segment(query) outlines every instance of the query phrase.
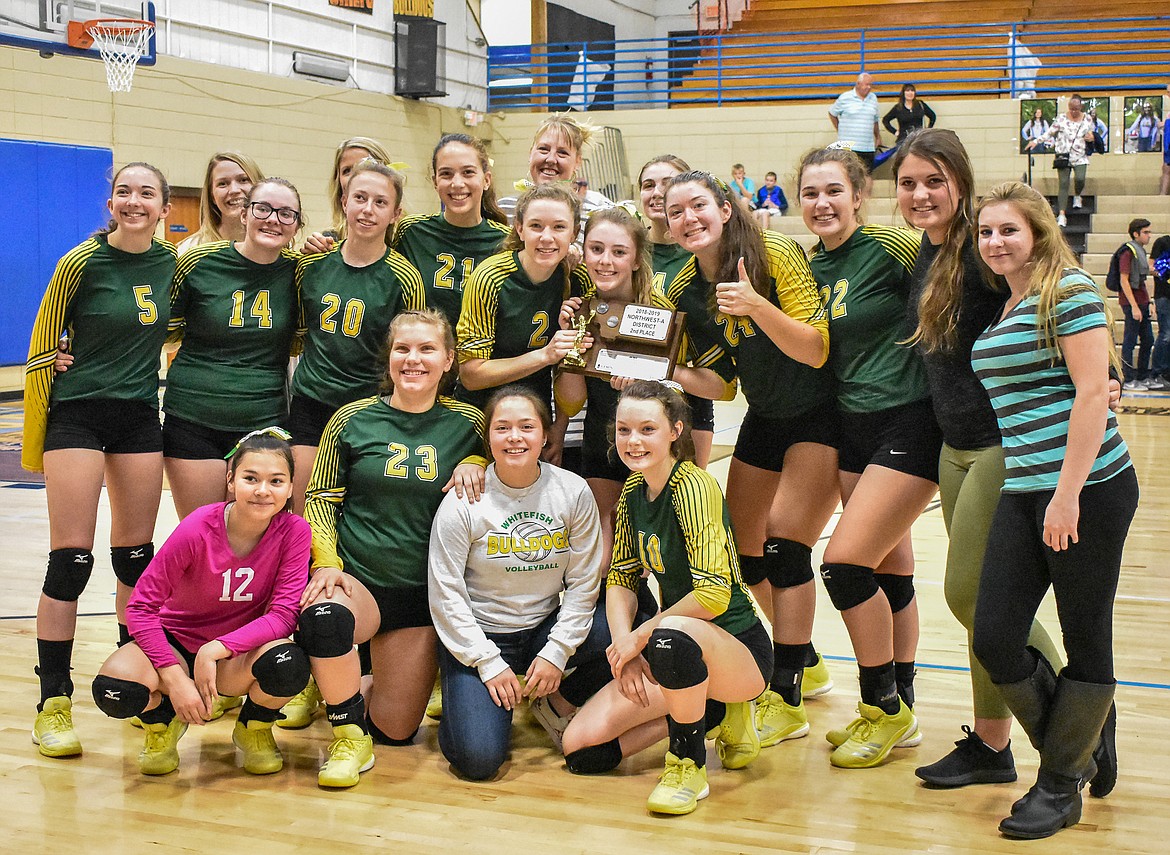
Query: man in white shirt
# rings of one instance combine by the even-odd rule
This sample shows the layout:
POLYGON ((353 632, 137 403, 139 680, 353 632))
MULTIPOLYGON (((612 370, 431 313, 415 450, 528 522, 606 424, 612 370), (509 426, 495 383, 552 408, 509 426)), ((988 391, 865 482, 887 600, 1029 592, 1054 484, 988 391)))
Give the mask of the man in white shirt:
POLYGON ((848 145, 865 163, 869 172, 874 168, 875 149, 881 145, 877 96, 872 92, 873 84, 871 75, 863 72, 858 77, 854 88, 842 93, 829 110, 829 118, 838 133, 838 141, 848 145))

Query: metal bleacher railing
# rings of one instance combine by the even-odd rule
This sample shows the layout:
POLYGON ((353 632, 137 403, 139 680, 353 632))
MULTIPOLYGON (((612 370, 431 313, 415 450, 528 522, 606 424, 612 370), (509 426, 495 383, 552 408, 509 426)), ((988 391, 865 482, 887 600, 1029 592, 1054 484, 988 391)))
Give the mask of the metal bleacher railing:
POLYGON ((907 80, 934 96, 1014 97, 1032 90, 1049 93, 1124 89, 1136 92, 1162 90, 1170 63, 1170 15, 1140 17, 943 25, 911 27, 823 30, 791 33, 701 34, 664 38, 490 47, 488 59, 489 109, 598 110, 786 102, 832 98, 851 85, 860 70, 876 71, 885 88, 907 80))

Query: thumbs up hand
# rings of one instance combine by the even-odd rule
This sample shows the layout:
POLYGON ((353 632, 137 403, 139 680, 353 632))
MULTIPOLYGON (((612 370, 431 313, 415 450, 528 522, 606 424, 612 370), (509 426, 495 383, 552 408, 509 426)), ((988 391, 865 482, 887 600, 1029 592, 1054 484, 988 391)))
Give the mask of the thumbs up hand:
POLYGON ((739 280, 734 282, 721 282, 716 285, 716 300, 718 310, 724 314, 738 316, 749 316, 761 305, 764 298, 757 293, 748 277, 744 259, 741 257, 738 262, 738 272, 739 280))

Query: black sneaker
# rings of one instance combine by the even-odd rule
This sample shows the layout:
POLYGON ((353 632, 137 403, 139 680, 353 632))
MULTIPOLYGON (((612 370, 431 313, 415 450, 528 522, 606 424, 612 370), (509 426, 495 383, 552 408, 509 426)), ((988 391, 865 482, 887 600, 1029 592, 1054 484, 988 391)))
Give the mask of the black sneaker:
POLYGON ((956 748, 936 763, 916 769, 915 775, 928 784, 937 787, 959 787, 973 784, 1014 782, 1017 778, 1014 761, 1009 745, 1000 751, 990 748, 969 726, 963 725, 962 729, 967 736, 955 743, 956 748))

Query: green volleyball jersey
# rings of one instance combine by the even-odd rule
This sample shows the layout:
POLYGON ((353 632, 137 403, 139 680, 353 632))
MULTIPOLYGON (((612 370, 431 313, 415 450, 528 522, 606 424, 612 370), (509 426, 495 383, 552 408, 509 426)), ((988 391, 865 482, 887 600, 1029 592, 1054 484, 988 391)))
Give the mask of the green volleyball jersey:
POLYGON ((170 311, 169 291, 177 260, 173 245, 156 239, 144 253, 127 253, 109 245, 106 235, 96 235, 63 255, 47 288, 34 323, 26 366, 25 401, 24 465, 39 471, 49 402, 94 398, 157 402, 160 353, 166 337, 170 311), (62 331, 68 331, 74 363, 67 372, 57 374, 53 368, 62 331))
MULTIPOLYGON (((464 291, 462 309, 457 329, 459 363, 473 358, 484 359, 512 358, 545 347, 557 329, 560 309, 568 294, 568 281, 562 266, 543 283, 533 283, 523 269, 517 252, 504 252, 492 256, 476 268, 464 291)), ((552 367, 546 367, 516 382, 531 388, 551 405, 552 389, 552 367)), ((478 405, 485 404, 493 389, 471 391, 460 386, 456 396, 461 400, 478 405)))
POLYGON ((454 226, 441 214, 405 218, 397 225, 393 247, 413 264, 421 274, 427 306, 441 310, 447 317, 453 328, 457 325, 461 311, 464 288, 477 264, 499 251, 501 242, 510 230, 507 226, 485 219, 480 224, 469 228, 454 226))
POLYGON ((185 253, 178 265, 172 289, 171 332, 183 342, 168 372, 163 412, 218 430, 241 432, 283 422, 287 415, 287 368, 298 317, 298 302, 294 286, 298 255, 285 249, 274 263, 260 265, 243 257, 229 240, 200 246, 185 253))
MULTIPOLYGON (((688 262, 671 283, 668 299, 676 299, 688 308, 688 333, 692 331, 690 310, 700 314, 693 334, 709 342, 713 336, 718 347, 730 357, 748 403, 758 415, 775 419, 796 417, 828 403, 832 400, 832 376, 828 371, 801 363, 784 354, 762 330, 757 329, 750 318, 709 313, 709 296, 714 286, 706 280, 696 262, 688 262)), ((771 303, 792 318, 815 327, 827 343, 829 334, 824 305, 802 249, 793 239, 773 232, 763 232, 769 274, 768 297, 771 303)))
POLYGON ((701 604, 715 615, 712 622, 734 635, 743 632, 758 622, 754 604, 742 580, 726 502, 714 477, 689 461, 677 462, 663 491, 652 500, 648 498, 644 476, 639 472, 628 477, 616 509, 614 548, 607 586, 617 586, 636 591, 645 570, 653 573, 660 587, 663 609, 667 609, 692 592, 701 604))
POLYGON ((665 294, 668 290, 669 285, 691 257, 690 253, 676 244, 652 244, 652 268, 654 272, 653 286, 655 291, 665 294))
POLYGON ((819 244, 815 249, 810 264, 828 308, 831 345, 829 365, 837 381, 837 399, 840 410, 853 413, 873 412, 921 400, 929 395, 925 368, 916 349, 901 343, 913 332, 906 324, 906 306, 909 296, 913 269, 921 239, 918 231, 868 224, 857 229, 839 248, 829 251, 819 244))
POLYGON ((442 396, 425 414, 400 411, 376 396, 343 406, 326 425, 307 492, 305 515, 312 528, 312 567, 339 567, 365 583, 385 587, 425 588, 427 584, 427 559, 432 522, 444 495, 442 490, 457 465, 466 458, 483 455, 483 414, 475 408, 442 396))
POLYGON ((327 253, 303 256, 297 266, 297 287, 300 297, 300 324, 305 333, 304 349, 291 383, 291 392, 336 407, 376 393, 385 371, 384 349, 389 324, 400 311, 425 309, 423 283, 416 268, 396 251, 388 250, 382 260, 363 267, 354 267, 346 263, 340 245, 327 253))

